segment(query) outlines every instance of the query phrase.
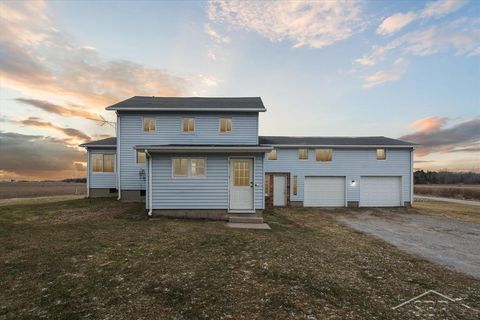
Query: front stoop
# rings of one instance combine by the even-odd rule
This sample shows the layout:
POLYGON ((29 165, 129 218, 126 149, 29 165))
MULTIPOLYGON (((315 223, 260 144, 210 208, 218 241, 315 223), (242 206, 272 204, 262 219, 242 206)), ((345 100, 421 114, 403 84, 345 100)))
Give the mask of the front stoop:
POLYGON ((237 215, 229 214, 229 221, 226 226, 231 228, 252 229, 260 229, 269 230, 270 228, 267 224, 263 222, 263 218, 261 215, 243 214, 235 214, 237 215))
POLYGON ((227 227, 233 228, 246 229, 252 229, 269 230, 271 229, 268 224, 264 223, 233 223, 229 222, 228 224, 227 222, 227 227))

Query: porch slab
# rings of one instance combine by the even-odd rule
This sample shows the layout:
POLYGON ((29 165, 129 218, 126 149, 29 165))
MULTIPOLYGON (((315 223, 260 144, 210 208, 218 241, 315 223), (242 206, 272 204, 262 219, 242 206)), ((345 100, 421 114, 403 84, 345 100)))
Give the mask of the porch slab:
POLYGON ((249 229, 270 230, 271 229, 268 224, 264 223, 234 223, 228 222, 226 226, 230 228, 249 229))

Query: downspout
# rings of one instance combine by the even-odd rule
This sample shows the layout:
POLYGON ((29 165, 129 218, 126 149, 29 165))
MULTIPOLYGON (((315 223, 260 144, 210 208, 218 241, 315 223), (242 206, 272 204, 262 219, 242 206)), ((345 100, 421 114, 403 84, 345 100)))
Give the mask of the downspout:
POLYGON ((410 158, 411 162, 410 183, 410 196, 411 194, 410 204, 413 205, 414 201, 414 148, 411 149, 411 154, 410 158))
POLYGON ((152 212, 153 210, 152 205, 153 207, 152 194, 152 165, 153 159, 148 151, 149 150, 145 150, 145 154, 146 154, 149 160, 148 163, 148 196, 149 206, 149 210, 147 214, 150 218, 152 216, 152 212))
POLYGON ((86 148, 87 152, 87 167, 86 184, 86 197, 89 198, 90 196, 89 192, 90 186, 90 152, 88 148, 86 148))
POLYGON ((117 200, 121 200, 121 185, 120 162, 121 164, 120 155, 120 117, 118 113, 116 111, 117 117, 116 131, 117 137, 117 146, 116 150, 117 158, 117 181, 118 195, 117 200))

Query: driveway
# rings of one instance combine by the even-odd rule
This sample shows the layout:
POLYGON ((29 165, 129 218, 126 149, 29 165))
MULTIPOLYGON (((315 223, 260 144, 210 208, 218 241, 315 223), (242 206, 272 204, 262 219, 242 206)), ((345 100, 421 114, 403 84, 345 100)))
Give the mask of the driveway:
POLYGON ((337 216, 342 222, 355 229, 378 237, 410 253, 418 255, 428 260, 476 277, 480 279, 480 223, 464 221, 441 217, 412 213, 389 213, 387 209, 373 209, 337 216))

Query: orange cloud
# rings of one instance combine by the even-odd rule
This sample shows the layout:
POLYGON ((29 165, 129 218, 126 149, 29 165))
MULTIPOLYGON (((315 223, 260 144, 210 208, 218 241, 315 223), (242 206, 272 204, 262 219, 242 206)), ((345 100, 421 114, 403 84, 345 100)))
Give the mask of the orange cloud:
POLYGON ((440 129, 442 127, 447 124, 448 120, 448 118, 442 118, 435 116, 431 116, 421 119, 417 120, 410 124, 410 127, 420 132, 428 132, 440 129))
POLYGON ((90 120, 97 121, 100 119, 98 115, 89 111, 78 106, 74 106, 68 107, 62 106, 45 101, 41 100, 33 99, 17 98, 15 100, 35 107, 45 111, 51 113, 59 115, 66 117, 78 117, 90 120))
POLYGON ((86 142, 91 140, 90 136, 89 136, 81 131, 73 128, 66 128, 56 125, 55 125, 50 122, 44 121, 37 117, 29 117, 28 119, 22 120, 17 120, 16 122, 23 125, 33 127, 51 129, 55 130, 64 134, 70 138, 74 140, 74 144, 78 142, 86 142))

